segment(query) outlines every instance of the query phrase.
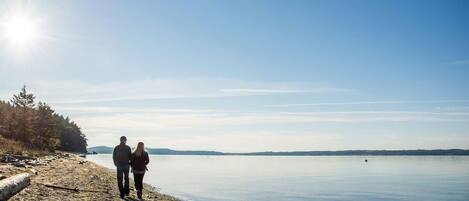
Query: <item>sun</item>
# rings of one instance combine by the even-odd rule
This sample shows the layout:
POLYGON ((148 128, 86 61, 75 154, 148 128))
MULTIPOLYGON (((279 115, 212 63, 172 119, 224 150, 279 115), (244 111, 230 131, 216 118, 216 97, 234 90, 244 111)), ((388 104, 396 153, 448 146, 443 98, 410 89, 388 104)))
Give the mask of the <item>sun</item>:
POLYGON ((44 52, 53 38, 48 33, 50 29, 48 30, 46 16, 44 16, 44 12, 39 12, 31 2, 14 1, 4 7, 0 6, 0 54, 9 54, 8 58, 19 59, 32 58, 36 54, 44 52))
POLYGON ((33 43, 38 36, 38 27, 36 21, 26 16, 14 16, 5 20, 2 25, 3 25, 4 38, 15 45, 24 46, 33 43))

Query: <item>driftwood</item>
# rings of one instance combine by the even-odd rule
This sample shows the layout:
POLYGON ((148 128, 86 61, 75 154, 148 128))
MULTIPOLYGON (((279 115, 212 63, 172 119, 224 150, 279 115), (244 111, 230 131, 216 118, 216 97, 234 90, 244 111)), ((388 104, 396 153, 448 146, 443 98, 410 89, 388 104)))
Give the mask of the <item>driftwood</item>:
POLYGON ((72 188, 68 187, 60 186, 49 184, 43 184, 44 186, 55 189, 67 190, 75 192, 94 192, 109 193, 109 191, 103 190, 92 190, 84 189, 72 188))
POLYGON ((35 160, 38 158, 30 156, 18 155, 12 155, 12 157, 13 157, 20 160, 27 160, 25 159, 31 160, 35 160))
POLYGON ((26 187, 30 184, 30 174, 26 173, 21 173, 2 180, 0 180, 0 200, 6 200, 8 199, 26 187))

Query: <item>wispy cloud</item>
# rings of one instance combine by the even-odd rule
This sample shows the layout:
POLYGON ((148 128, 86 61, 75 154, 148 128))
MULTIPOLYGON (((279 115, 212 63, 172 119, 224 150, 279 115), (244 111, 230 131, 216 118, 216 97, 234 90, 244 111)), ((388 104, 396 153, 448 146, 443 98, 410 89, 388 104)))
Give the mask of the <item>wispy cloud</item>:
POLYGON ((426 104, 447 103, 469 103, 469 100, 409 100, 403 101, 393 100, 390 100, 386 101, 366 101, 344 102, 328 102, 308 103, 288 104, 284 104, 266 105, 263 107, 293 107, 312 106, 331 106, 352 105, 368 105, 389 104, 426 104))
MULTIPOLYGON (((377 123, 397 123, 401 122, 424 123, 454 122, 465 123, 469 122, 469 112, 437 112, 415 111, 362 111, 352 112, 348 111, 326 112, 277 112, 255 111, 205 110, 169 109, 150 108, 146 109, 118 108, 101 108, 101 113, 92 108, 82 108, 85 113, 73 117, 82 127, 84 131, 93 143, 104 143, 113 136, 127 135, 136 140, 144 140, 159 146, 189 148, 237 150, 235 145, 242 146, 244 150, 255 149, 254 143, 262 141, 263 145, 259 145, 258 150, 281 149, 295 149, 308 148, 329 149, 335 147, 333 137, 325 133, 318 134, 314 129, 301 127, 312 124, 319 125, 325 124, 352 127, 363 124, 370 125, 377 123), (321 142, 325 147, 309 145, 305 142, 321 142), (291 143, 291 145, 277 146, 280 142, 291 143), (89 115, 85 114, 87 110, 93 114, 89 115), (259 130, 263 130, 263 135, 259 134, 259 130), (213 146, 222 143, 221 147, 213 146)), ((80 108, 74 108, 76 112, 80 108)))
POLYGON ((306 93, 330 93, 350 91, 346 89, 321 85, 316 85, 305 83, 297 83, 255 82, 232 79, 219 79, 192 78, 188 79, 153 79, 129 81, 117 82, 93 83, 68 81, 39 81, 26 83, 33 92, 41 99, 51 103, 62 104, 88 103, 97 102, 124 101, 187 98, 211 98, 237 96, 261 96, 277 94, 306 93))
POLYGON ((329 87, 314 87, 316 88, 302 89, 297 89, 275 88, 241 88, 223 89, 219 90, 224 93, 236 94, 240 95, 245 94, 243 95, 255 94, 259 95, 266 94, 272 94, 293 93, 321 93, 347 91, 346 89, 329 87))
MULTIPOLYGON (((172 110, 159 110, 157 109, 152 112, 135 112, 129 109, 125 112, 121 111, 114 113, 107 113, 79 116, 74 117, 85 129, 97 129, 124 130, 136 132, 169 132, 184 131, 202 129, 209 129, 230 130, 226 128, 239 127, 260 126, 297 124, 312 123, 352 123, 375 122, 469 122, 469 112, 436 112, 414 111, 371 111, 349 112, 253 112, 208 111, 187 111, 174 109, 172 110)), ((145 111, 153 111, 148 109, 145 111)))
POLYGON ((469 60, 457 60, 459 61, 454 61, 450 62, 450 64, 455 65, 469 65, 469 60))
POLYGON ((198 109, 176 108, 156 108, 152 107, 146 108, 118 107, 90 106, 81 106, 57 106, 56 109, 65 112, 72 112, 77 114, 96 113, 100 113, 104 114, 109 113, 130 114, 133 113, 142 114, 146 113, 165 114, 177 114, 200 115, 207 115, 211 116, 216 115, 223 115, 227 116, 236 115, 260 116, 264 115, 281 116, 286 116, 290 115, 297 116, 308 116, 331 115, 375 115, 379 116, 388 115, 427 115, 450 116, 469 116, 469 112, 464 111, 460 112, 455 111, 451 112, 418 111, 385 110, 377 111, 335 111, 313 112, 301 112, 279 111, 264 111, 242 110, 230 110, 208 109, 198 109))

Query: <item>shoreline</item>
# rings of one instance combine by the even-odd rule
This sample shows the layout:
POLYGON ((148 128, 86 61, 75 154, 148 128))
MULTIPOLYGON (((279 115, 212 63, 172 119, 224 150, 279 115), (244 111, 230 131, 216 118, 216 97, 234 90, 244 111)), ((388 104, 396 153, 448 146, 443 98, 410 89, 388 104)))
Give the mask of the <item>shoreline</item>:
MULTIPOLYGON (((118 192, 115 172, 110 169, 80 157, 75 154, 62 154, 63 158, 52 154, 39 158, 54 158, 46 164, 36 165, 27 165, 24 167, 17 167, 9 163, 0 163, 0 174, 8 177, 22 173, 29 173, 31 176, 31 182, 29 186, 25 188, 8 200, 14 201, 59 200, 138 200, 133 187, 133 181, 131 177, 130 182, 130 196, 125 199, 121 199, 118 192), (45 185, 50 185, 68 188, 70 190, 49 187, 45 185)), ((181 201, 181 199, 157 192, 156 187, 144 183, 143 200, 168 201, 181 201)))

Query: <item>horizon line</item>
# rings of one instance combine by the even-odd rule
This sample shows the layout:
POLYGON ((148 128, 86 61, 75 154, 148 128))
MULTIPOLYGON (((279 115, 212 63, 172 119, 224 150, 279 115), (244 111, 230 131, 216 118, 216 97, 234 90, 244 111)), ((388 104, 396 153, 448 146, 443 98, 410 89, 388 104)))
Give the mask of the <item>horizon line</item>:
MULTIPOLYGON (((147 149, 145 150, 154 149, 167 149, 173 151, 182 151, 199 152, 197 151, 204 152, 216 152, 226 154, 240 154, 261 153, 282 153, 303 152, 334 152, 355 151, 441 151, 458 150, 469 151, 469 148, 443 148, 425 149, 419 148, 415 149, 352 149, 330 150, 300 150, 292 151, 294 150, 286 151, 274 151, 270 150, 264 151, 258 151, 236 152, 230 152, 211 150, 205 150, 201 149, 191 150, 186 149, 182 150, 170 148, 159 148, 149 147, 144 149, 147 149)), ((87 149, 102 147, 105 148, 112 148, 114 147, 104 145, 101 145, 97 146, 87 147, 87 149)))

